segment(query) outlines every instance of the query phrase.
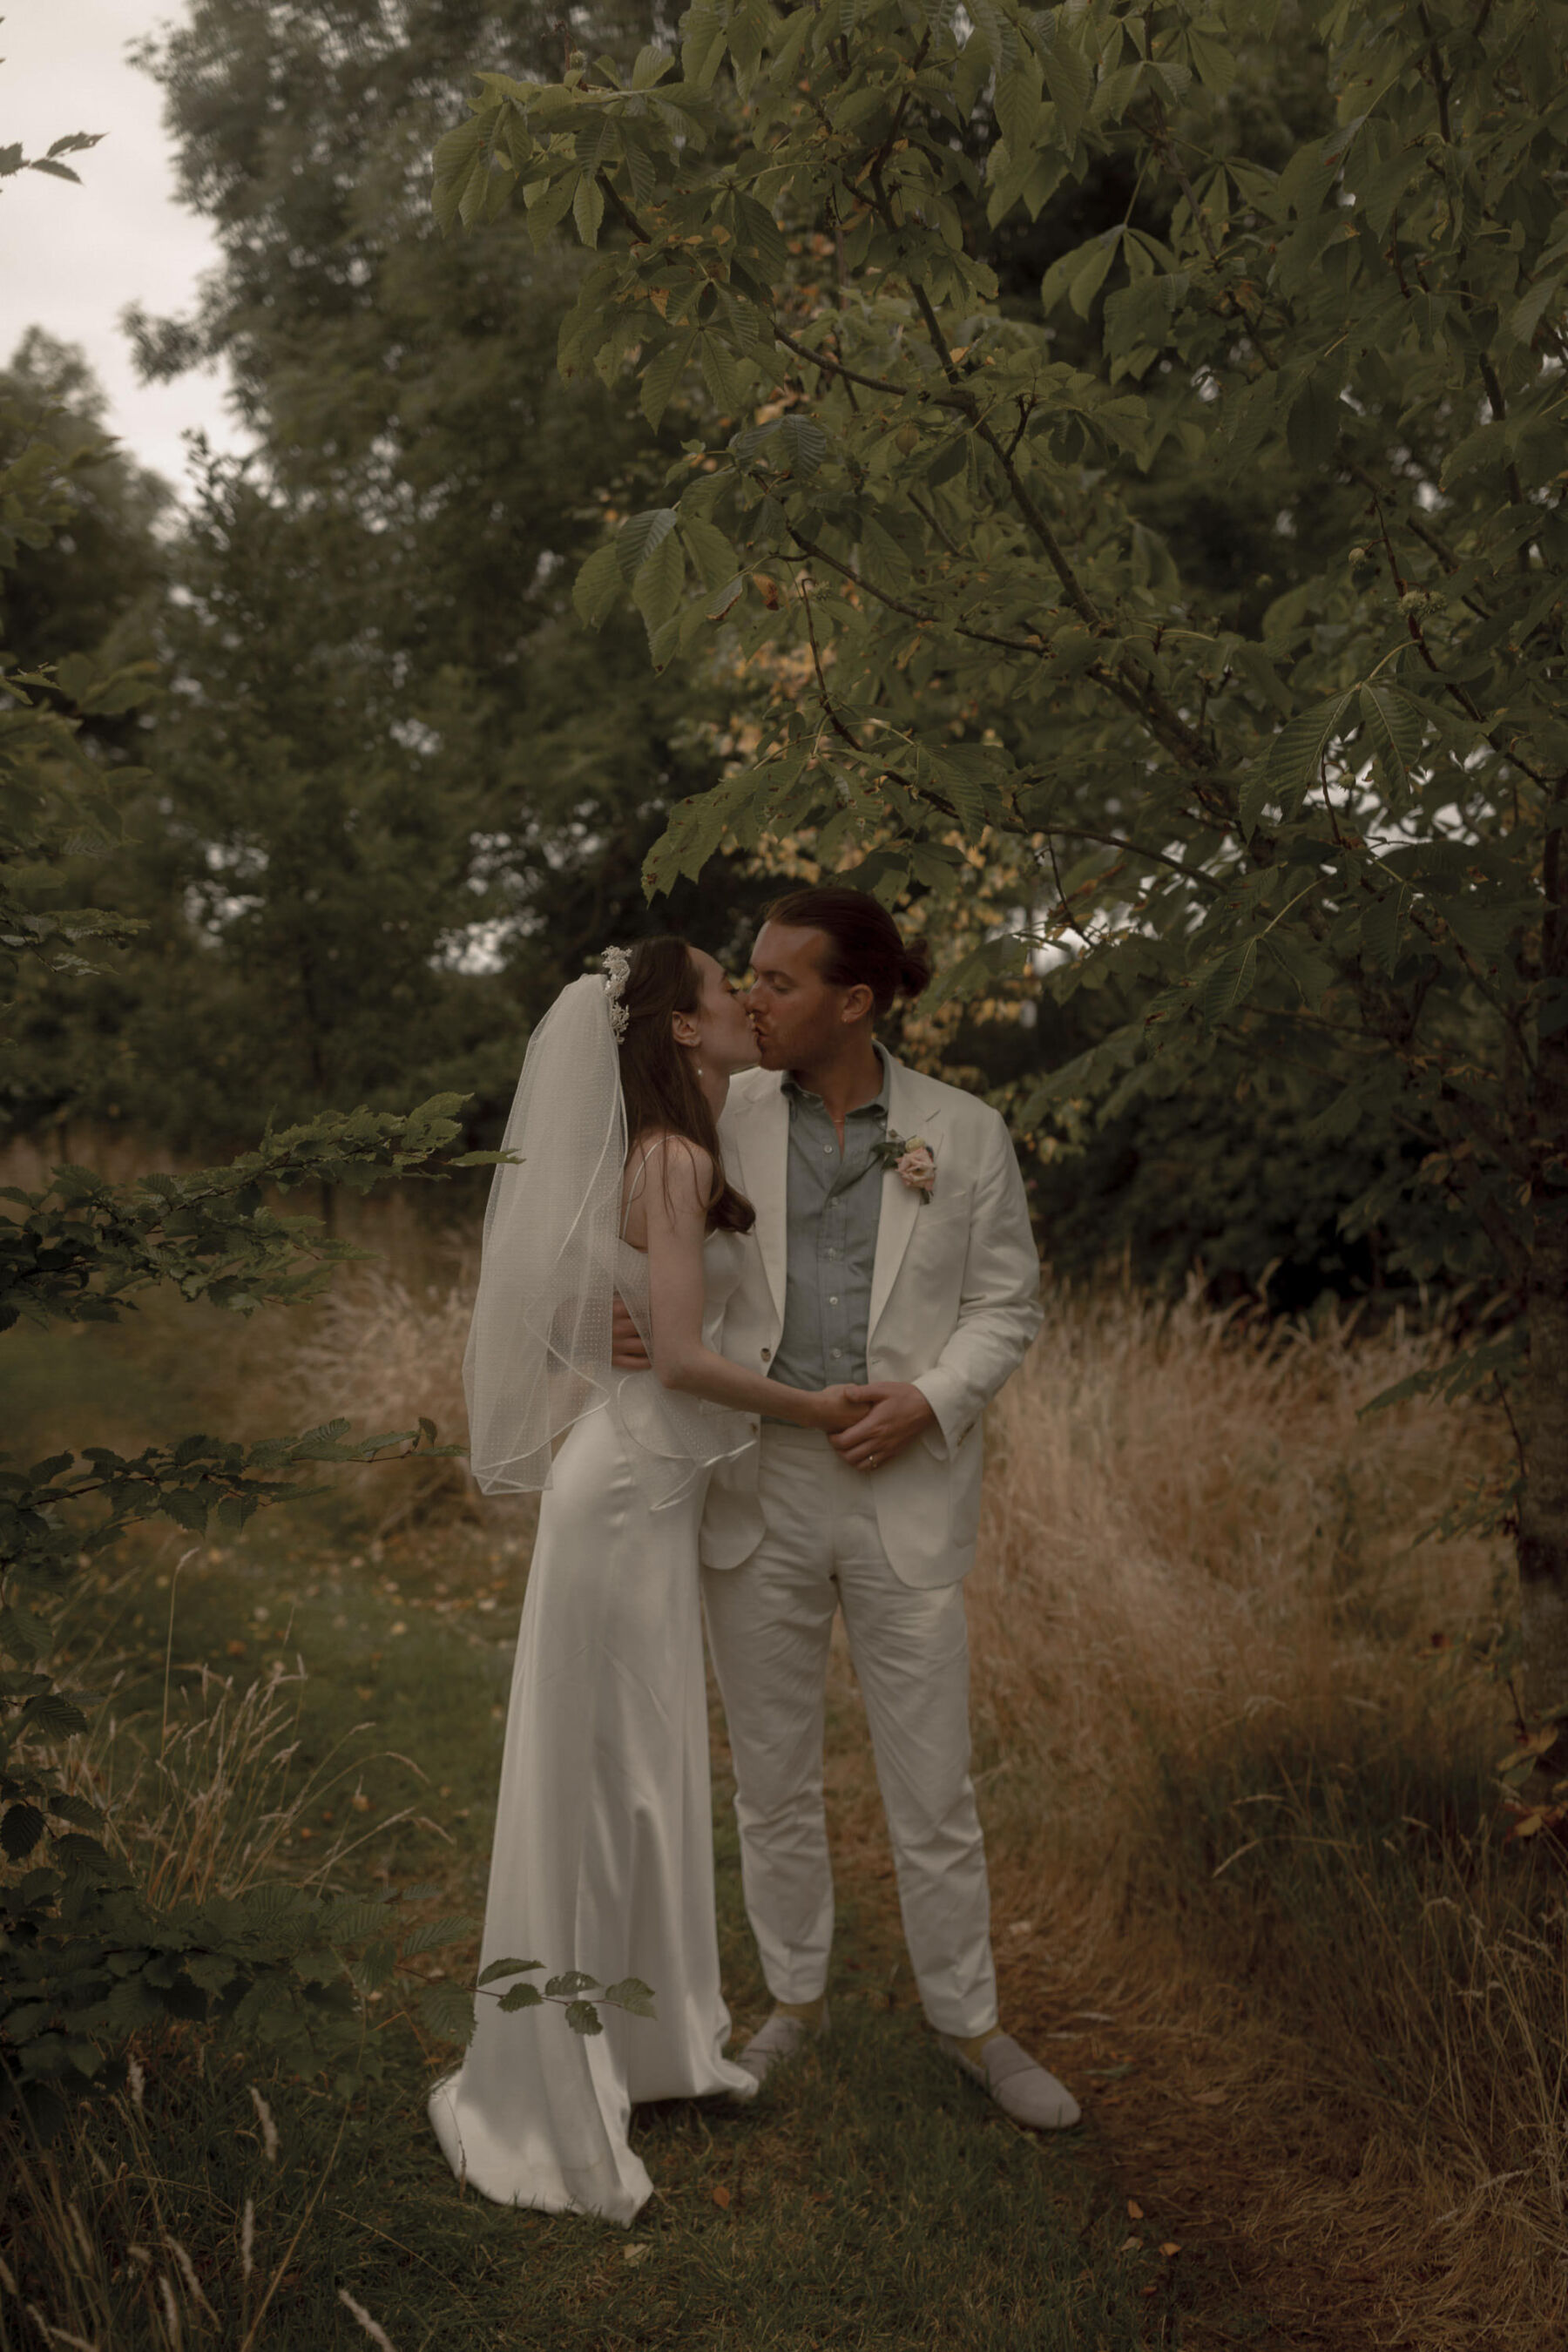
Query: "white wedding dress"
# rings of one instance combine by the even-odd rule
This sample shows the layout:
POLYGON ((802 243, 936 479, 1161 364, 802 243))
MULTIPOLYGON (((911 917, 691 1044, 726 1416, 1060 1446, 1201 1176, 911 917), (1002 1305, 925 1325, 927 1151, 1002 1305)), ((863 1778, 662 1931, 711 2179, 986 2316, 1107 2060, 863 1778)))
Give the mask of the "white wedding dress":
MULTIPOLYGON (((504 2015, 489 1991, 479 1992, 476 2032, 461 2066, 431 2094, 430 2118, 455 2173, 492 2200, 545 2210, 592 2213, 628 2225, 653 2191, 649 2174, 628 2143, 631 2106, 640 2101, 755 2093, 754 2078, 721 2055, 731 2024, 721 1990, 716 1933, 707 1715, 698 1563, 698 1529, 709 1473, 696 1467, 681 1499, 654 1510, 645 1496, 647 1463, 668 1423, 666 1393, 652 1372, 622 1377, 607 1404, 574 1422, 559 1451, 542 1504, 514 1665, 480 1965, 502 1958, 542 1961, 549 1975, 577 1969, 605 1984, 634 1975, 654 1989, 655 2020, 602 2007, 603 2033, 577 2034, 556 2002, 504 2015)), ((710 1347, 742 1267, 742 1238, 718 1232, 705 1243, 707 1339, 710 1347)), ((622 1242, 618 1288, 646 1325, 647 1257, 622 1242)))

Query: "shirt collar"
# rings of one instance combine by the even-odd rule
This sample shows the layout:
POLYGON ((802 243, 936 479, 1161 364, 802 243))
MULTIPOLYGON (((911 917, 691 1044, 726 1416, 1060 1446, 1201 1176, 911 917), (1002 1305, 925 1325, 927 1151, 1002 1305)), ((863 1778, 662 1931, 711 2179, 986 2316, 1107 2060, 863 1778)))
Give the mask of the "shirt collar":
MULTIPOLYGON (((879 1041, 872 1042, 881 1070, 882 1081, 879 1095, 848 1114, 850 1118, 870 1114, 879 1115, 885 1122, 888 1115, 891 1064, 890 1057, 879 1041)), ((822 1097, 798 1084, 792 1073, 786 1072, 783 1078, 781 1090, 792 1103, 822 1108, 822 1097)))

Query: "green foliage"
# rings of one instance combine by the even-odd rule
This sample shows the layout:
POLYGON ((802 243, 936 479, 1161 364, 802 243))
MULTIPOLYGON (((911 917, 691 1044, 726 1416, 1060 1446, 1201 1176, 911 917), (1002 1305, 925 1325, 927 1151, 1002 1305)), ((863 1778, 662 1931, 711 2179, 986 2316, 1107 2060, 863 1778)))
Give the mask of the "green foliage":
MULTIPOLYGON (((694 370, 754 422, 713 415, 618 538, 619 583, 595 554, 582 600, 599 617, 618 588, 641 613, 656 665, 715 646, 810 658, 815 690, 779 694, 749 772, 679 809, 645 868, 650 890, 697 871, 717 845, 831 821, 880 894, 959 892, 966 871, 952 837, 1009 845, 1034 884, 1020 935, 1060 958, 1047 982, 1062 1003, 1113 971, 1133 1016, 1038 1087, 1022 1117, 1121 1113, 1223 1055, 1287 1061, 1309 1076, 1326 1137, 1388 1118, 1422 1143, 1429 1206, 1401 1250, 1415 1275, 1476 1259, 1530 1329, 1521 1418, 1534 1453, 1519 1508, 1525 1592, 1568 1590, 1568 717, 1563 693, 1565 337, 1568 8, 1328 4, 1312 12, 1332 124, 1292 135, 1237 103, 1276 26, 1276 1, 956 11, 874 0, 846 32, 837 13, 696 0, 672 55, 637 88, 583 59, 554 82, 488 77, 459 186, 451 146, 437 158, 437 207, 474 223, 518 194, 536 224, 563 218, 594 178, 609 221, 560 341, 567 371, 640 373, 650 410, 694 370), (1272 601, 1220 593, 1147 518, 1161 485, 1224 498, 1250 477, 1289 486, 1277 532, 1306 541, 1311 559, 1272 601), (1058 193, 1119 168, 1131 185, 1123 215, 1047 260, 1033 316, 1005 293, 1000 268, 1058 193), (734 595, 696 585, 727 565, 734 595), (721 135, 741 103, 747 144, 721 135)), ((1552 1707, 1568 1708, 1568 1649, 1539 1664, 1552 1707)), ((1410 1180, 1395 1162, 1352 1210, 1410 1180)))
MULTIPOLYGON (((401 1987, 416 1957, 472 1935, 478 1923, 460 1916, 411 1925, 407 1908, 430 1890, 375 1900, 314 1895, 280 1884, 254 1888, 240 1896, 151 1909, 96 1839, 68 1830, 51 1837, 49 1861, 0 1885, 0 1928, 6 1963, 0 1987, 0 2118, 24 2105, 38 2135, 51 2137, 74 2098, 123 2081, 124 2063, 114 2056, 132 2037, 178 2023, 216 2027, 300 2076, 325 2073, 341 2096, 382 2074, 381 2053, 365 2022, 364 2000, 401 1987)), ((430 2030, 461 2043, 472 2028, 453 1987, 433 1984, 419 1998, 430 2030)), ((0 1846, 13 1864, 26 1859, 41 1838, 26 1806, 14 1803, 0 1828, 0 1846)), ((50 1811, 75 1819, 66 1809, 74 1801, 57 1797, 50 1811)))
MULTIPOLYGON (((64 907, 53 901, 50 885, 66 860, 109 856, 123 841, 122 807, 81 735, 93 720, 116 719, 147 698, 152 682, 144 661, 105 667, 83 652, 74 651, 51 668, 22 667, 0 652, 0 984, 11 989, 28 962, 55 973, 79 974, 89 968, 76 949, 81 940, 122 941, 141 927, 135 920, 92 906, 64 907)), ((103 457, 103 445, 73 431, 55 433, 50 415, 0 383, 0 572, 9 572, 49 544, 78 511, 77 480, 103 457)))
MULTIPOLYGON (((673 800, 704 789, 720 771, 689 683, 649 675, 635 610, 585 639, 571 614, 571 583, 610 509, 639 508, 658 470, 630 386, 564 387, 552 354, 581 271, 575 255, 535 247, 521 219, 455 257, 428 215, 416 163, 479 64, 542 71, 562 50, 549 13, 527 5, 453 15, 430 0, 358 23, 351 42, 326 0, 202 0, 145 57, 166 98, 183 190, 211 223, 221 257, 192 318, 138 321, 139 356, 155 374, 219 362, 231 375, 257 453, 243 463, 205 459, 164 561, 172 584, 156 623, 167 680, 144 751, 158 782, 128 800, 126 852, 87 877, 91 902, 143 920, 148 929, 100 980, 32 991, 20 1027, 15 1117, 28 1129, 68 1119, 122 1123, 187 1152, 216 1157, 269 1115, 280 1125, 346 1101, 389 1108, 450 1088, 473 1096, 476 1139, 500 1125, 530 1021, 604 942, 660 927, 643 899, 639 867, 673 800)), ((710 878, 674 912, 726 950, 738 909, 710 878)), ((598 9, 593 38, 633 61, 648 36, 645 7, 598 9)))
POLYGON ((451 1155, 461 1097, 434 1097, 407 1115, 358 1111, 331 1114, 267 1138, 259 1148, 222 1167, 178 1174, 156 1173, 117 1186, 86 1167, 57 1167, 47 1192, 6 1188, 0 1195, 21 1210, 0 1234, 0 1330, 25 1315, 32 1319, 114 1320, 133 1292, 153 1283, 174 1283, 186 1300, 202 1298, 245 1315, 264 1303, 293 1303, 317 1295, 336 1263, 374 1254, 324 1236, 316 1220, 280 1215, 266 1196, 309 1183, 364 1191, 389 1176, 432 1174, 492 1161, 494 1154, 451 1155), (445 1154, 437 1170, 426 1167, 437 1153, 445 1154))
POLYGON ((90 150, 103 134, 70 133, 54 141, 42 157, 25 157, 21 142, 12 142, 0 149, 0 183, 24 170, 34 170, 79 185, 79 174, 59 159, 65 155, 90 150))
MULTIPOLYGON (((21 1467, 0 1455, 0 1848, 10 1868, 0 1874, 0 2104, 25 2100, 41 2126, 53 2127, 64 2100, 104 2078, 105 2055, 155 2017, 207 2021, 263 2042, 308 2073, 364 2051, 363 2019, 351 1992, 375 1990, 378 1942, 347 1977, 341 1947, 364 1934, 360 1914, 284 1887, 258 1889, 238 1901, 154 1912, 106 1848, 99 1810, 75 1789, 65 1745, 89 1723, 81 1699, 47 1669, 57 1608, 86 1568, 110 1552, 130 1526, 161 1516, 197 1538, 212 1527, 237 1534, 258 1507, 296 1499, 310 1489, 296 1474, 309 1465, 371 1461, 389 1452, 440 1451, 434 1424, 354 1440, 341 1419, 297 1435, 247 1444, 195 1434, 128 1458, 100 1445, 21 1467)), ((325 1176, 363 1186, 387 1174, 427 1170, 458 1133, 449 1098, 400 1118, 360 1111, 272 1139, 232 1168, 116 1187, 86 1170, 58 1169, 50 1191, 5 1196, 24 1213, 5 1220, 5 1322, 115 1320, 154 1281, 244 1313, 314 1294, 338 1260, 366 1254, 325 1238, 312 1220, 279 1216, 262 1192, 325 1176)))

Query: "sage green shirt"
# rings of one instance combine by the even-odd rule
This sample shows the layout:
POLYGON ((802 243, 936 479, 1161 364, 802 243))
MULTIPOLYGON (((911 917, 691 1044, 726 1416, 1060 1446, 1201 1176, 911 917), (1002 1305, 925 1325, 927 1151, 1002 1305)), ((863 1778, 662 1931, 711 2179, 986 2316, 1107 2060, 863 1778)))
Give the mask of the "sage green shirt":
POLYGON ((866 1381, 870 1294, 885 1170, 877 1151, 887 1137, 889 1070, 887 1055, 877 1045, 883 1083, 877 1097, 847 1114, 842 1151, 835 1125, 821 1099, 786 1074, 782 1089, 789 1107, 786 1215, 787 1259, 784 1321, 770 1376, 786 1386, 807 1390, 866 1381))

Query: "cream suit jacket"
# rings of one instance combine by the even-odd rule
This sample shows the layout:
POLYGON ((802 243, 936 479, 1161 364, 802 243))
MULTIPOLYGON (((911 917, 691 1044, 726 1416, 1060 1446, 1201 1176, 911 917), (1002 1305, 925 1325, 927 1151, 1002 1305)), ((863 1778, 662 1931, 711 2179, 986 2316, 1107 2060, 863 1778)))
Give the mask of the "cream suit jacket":
MULTIPOLYGON (((912 1382, 925 1393, 938 1423, 886 1465, 870 1472, 881 1541, 897 1575, 910 1586, 930 1589, 958 1581, 972 1566, 980 1509, 984 1409, 1021 1360, 1041 1323, 1040 1272, 1021 1177, 1005 1124, 995 1111, 971 1095, 890 1061, 888 1131, 930 1144, 937 1163, 933 1197, 925 1201, 889 1170, 884 1177, 868 1318, 868 1378, 912 1382)), ((779 1072, 749 1071, 733 1077, 719 1130, 727 1174, 757 1210, 742 1279, 727 1304, 720 1346, 731 1360, 766 1372, 782 1335, 785 1296, 788 1106, 779 1072)), ((756 1447, 713 1474, 701 1528, 701 1560, 720 1570, 738 1566, 753 1553, 764 1532, 757 1495, 756 1447)))

